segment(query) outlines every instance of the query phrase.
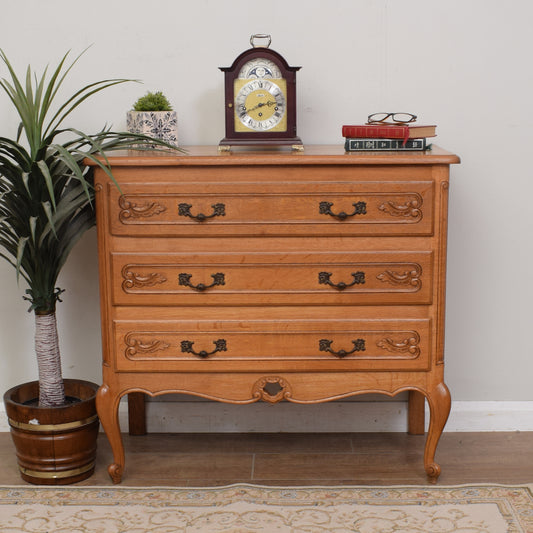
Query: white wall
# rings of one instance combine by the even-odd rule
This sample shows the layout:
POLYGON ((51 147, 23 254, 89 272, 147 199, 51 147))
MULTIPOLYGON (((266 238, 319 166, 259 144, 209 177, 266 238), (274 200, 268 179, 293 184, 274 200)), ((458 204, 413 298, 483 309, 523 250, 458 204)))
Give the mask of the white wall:
MULTIPOLYGON (((533 248, 531 243, 533 180, 529 154, 533 145, 533 85, 532 38, 533 3, 529 0, 271 0, 265 4, 239 0, 152 0, 93 0, 85 4, 64 0, 21 0, 3 4, 0 20, 0 45, 21 74, 29 62, 40 71, 48 63, 54 64, 68 48, 75 54, 93 44, 69 77, 69 93, 88 82, 109 77, 139 78, 145 85, 128 84, 99 95, 77 113, 75 126, 91 133, 109 122, 119 129, 125 128, 125 114, 135 99, 149 90, 164 90, 178 112, 181 144, 216 144, 223 136, 223 76, 217 67, 230 65, 236 56, 248 47, 251 33, 271 33, 273 49, 283 54, 290 64, 303 66, 298 75, 298 133, 306 144, 341 144, 341 124, 363 121, 371 111, 408 111, 417 113, 421 122, 438 124, 436 143, 462 156, 462 165, 452 167, 450 214, 446 348, 447 382, 456 401, 533 401, 532 313, 531 309, 533 248)), ((100 381, 100 341, 95 231, 89 232, 74 251, 59 281, 67 291, 58 311, 65 376, 100 381)), ((13 269, 5 262, 0 264, 0 390, 36 377, 32 347, 32 320, 21 297, 26 287, 17 288, 13 269)), ((17 123, 4 95, 0 95, 0 136, 14 136, 17 123)))

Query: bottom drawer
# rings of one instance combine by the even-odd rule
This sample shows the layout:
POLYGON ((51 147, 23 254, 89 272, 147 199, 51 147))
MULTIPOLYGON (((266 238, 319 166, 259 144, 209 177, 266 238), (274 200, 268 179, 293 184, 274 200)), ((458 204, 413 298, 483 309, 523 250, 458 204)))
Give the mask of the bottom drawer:
POLYGON ((431 358, 431 319, 409 319, 405 320, 328 320, 313 321, 297 320, 187 321, 114 321, 114 358, 116 371, 158 371, 167 372, 206 371, 309 370, 404 370, 409 371, 429 369, 431 358))

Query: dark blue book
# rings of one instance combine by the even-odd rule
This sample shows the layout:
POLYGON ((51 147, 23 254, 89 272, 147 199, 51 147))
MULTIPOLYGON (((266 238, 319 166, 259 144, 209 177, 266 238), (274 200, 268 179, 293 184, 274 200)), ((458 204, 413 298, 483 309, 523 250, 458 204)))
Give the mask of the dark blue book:
POLYGON ((365 138, 345 138, 345 151, 421 151, 430 149, 431 144, 426 143, 426 138, 409 139, 405 142, 401 139, 383 139, 377 138, 373 139, 365 138))

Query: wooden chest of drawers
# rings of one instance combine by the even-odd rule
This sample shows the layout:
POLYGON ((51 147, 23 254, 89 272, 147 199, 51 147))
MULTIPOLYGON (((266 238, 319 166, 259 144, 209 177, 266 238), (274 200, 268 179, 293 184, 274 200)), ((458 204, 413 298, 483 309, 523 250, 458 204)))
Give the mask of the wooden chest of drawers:
POLYGON ((100 169, 95 169, 103 345, 103 383, 97 398, 98 411, 115 457, 108 470, 114 482, 121 481, 125 460, 118 419, 118 407, 121 396, 138 391, 151 395, 178 392, 236 404, 285 401, 312 404, 369 392, 393 395, 409 389, 413 405, 426 397, 431 411, 424 461, 427 474, 436 479, 441 470, 434 460, 435 450, 450 410, 450 395, 443 379, 444 307, 448 185, 449 165, 460 161, 456 156, 437 148, 427 153, 344 153, 341 147, 306 147, 304 152, 218 152, 216 147, 191 147, 186 155, 132 153, 109 157, 120 191, 100 169))

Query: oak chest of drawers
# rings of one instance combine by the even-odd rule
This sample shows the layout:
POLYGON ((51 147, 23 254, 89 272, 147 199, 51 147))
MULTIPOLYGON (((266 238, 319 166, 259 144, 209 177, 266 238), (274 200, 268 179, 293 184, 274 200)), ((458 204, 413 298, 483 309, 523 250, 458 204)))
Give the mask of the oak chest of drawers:
POLYGON ((302 152, 218 152, 216 147, 189 148, 186 155, 131 153, 109 157, 120 191, 100 169, 95 169, 103 347, 103 383, 96 399, 99 415, 113 450, 114 461, 108 470, 114 482, 121 481, 125 460, 118 419, 118 407, 121 396, 138 391, 151 395, 176 392, 237 404, 286 401, 309 404, 343 398, 362 393, 382 393, 391 396, 409 389, 414 404, 426 397, 431 413, 424 460, 427 474, 436 479, 441 470, 434 460, 435 450, 450 410, 450 396, 443 377, 445 273, 449 165, 460 161, 456 156, 438 148, 422 153, 344 153, 342 147, 309 146, 302 152))

